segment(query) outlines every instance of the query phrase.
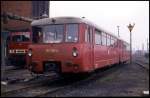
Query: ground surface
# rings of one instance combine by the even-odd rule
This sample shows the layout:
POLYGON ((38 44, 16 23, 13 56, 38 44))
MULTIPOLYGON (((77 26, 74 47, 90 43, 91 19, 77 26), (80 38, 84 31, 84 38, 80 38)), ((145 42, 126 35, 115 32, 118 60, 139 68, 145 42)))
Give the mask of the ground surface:
MULTIPOLYGON (((62 81, 51 83, 52 82, 48 82, 52 80, 49 78, 40 78, 36 80, 30 81, 30 83, 26 82, 27 83, 17 82, 11 83, 6 85, 2 85, 1 83, 1 96, 31 96, 33 95, 28 93, 20 94, 7 94, 6 92, 13 90, 19 89, 23 87, 35 84, 42 83, 42 82, 46 84, 46 85, 39 86, 38 88, 32 88, 32 92, 34 89, 34 93, 38 93, 37 89, 43 90, 39 93, 46 91, 50 91, 50 89, 55 88, 57 88, 61 86, 66 86, 66 87, 63 88, 57 91, 48 93, 41 95, 42 96, 60 97, 79 96, 143 96, 143 91, 145 91, 149 90, 149 70, 147 70, 139 65, 135 63, 131 63, 133 64, 125 64, 117 65, 111 68, 108 68, 105 73, 101 72, 101 70, 96 73, 97 74, 96 78, 91 79, 84 82, 79 83, 74 85, 67 86, 66 85, 71 84, 69 83, 64 83, 67 81, 62 81)), ((1 69, 1 76, 2 74, 1 80, 2 78, 1 82, 6 80, 7 76, 9 78, 18 78, 23 79, 27 78, 31 78, 30 72, 28 70, 24 69, 22 69, 12 70, 11 67, 5 67, 6 71, 5 72, 3 66, 1 69)), ((149 62, 144 64, 144 65, 149 67, 149 62)), ((138 58, 134 58, 134 60, 140 59, 138 58)), ((143 59, 146 61, 149 59, 143 59)), ((86 81, 86 78, 82 79, 84 80, 85 79, 86 81)), ((88 77, 92 77, 92 74, 91 76, 88 77)))
POLYGON ((95 79, 89 82, 82 84, 71 87, 67 88, 69 89, 62 90, 59 92, 52 94, 47 94, 47 96, 66 96, 64 97, 73 96, 142 96, 142 92, 145 90, 149 90, 149 77, 148 72, 144 71, 144 69, 141 69, 141 67, 137 65, 133 64, 131 65, 123 65, 122 68, 119 69, 112 73, 105 76, 106 77, 101 77, 97 79, 95 79))

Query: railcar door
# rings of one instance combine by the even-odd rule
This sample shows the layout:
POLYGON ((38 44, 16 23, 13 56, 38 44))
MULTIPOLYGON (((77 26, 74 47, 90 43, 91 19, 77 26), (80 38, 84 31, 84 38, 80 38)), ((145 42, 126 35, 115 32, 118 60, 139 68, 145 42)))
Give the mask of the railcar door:
POLYGON ((89 26, 87 26, 85 34, 85 51, 86 49, 85 55, 86 61, 85 59, 86 68, 89 68, 87 69, 91 71, 94 70, 93 61, 93 54, 94 56, 93 47, 93 28, 89 26))

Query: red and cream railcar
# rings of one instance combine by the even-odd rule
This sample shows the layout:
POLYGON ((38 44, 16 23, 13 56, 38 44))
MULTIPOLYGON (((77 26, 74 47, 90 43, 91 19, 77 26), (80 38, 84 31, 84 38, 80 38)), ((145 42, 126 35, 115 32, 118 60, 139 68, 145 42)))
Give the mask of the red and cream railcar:
POLYGON ((96 69, 111 65, 117 63, 121 62, 125 62, 129 60, 129 54, 128 45, 127 43, 111 34, 100 28, 96 25, 86 20, 81 18, 69 17, 57 17, 53 18, 47 18, 33 21, 31 24, 32 26, 33 40, 33 44, 29 45, 28 50, 27 58, 28 62, 28 67, 32 72, 37 73, 43 73, 53 71, 64 73, 81 73, 94 71, 96 69))
POLYGON ((10 32, 8 37, 7 40, 7 64, 5 65, 9 65, 24 67, 26 64, 26 54, 29 43, 30 45, 32 41, 31 40, 31 31, 16 31, 14 32, 10 32))

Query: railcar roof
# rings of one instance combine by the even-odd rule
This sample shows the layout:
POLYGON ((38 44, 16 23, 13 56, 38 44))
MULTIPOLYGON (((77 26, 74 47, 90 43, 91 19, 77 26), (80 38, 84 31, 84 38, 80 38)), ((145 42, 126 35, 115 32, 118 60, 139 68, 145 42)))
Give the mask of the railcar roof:
POLYGON ((31 26, 37 26, 49 24, 54 24, 53 20, 54 22, 55 20, 55 24, 59 24, 74 23, 85 23, 89 25, 94 27, 99 30, 107 33, 111 35, 112 36, 116 37, 118 39, 124 41, 111 33, 103 29, 97 25, 84 18, 74 17, 53 17, 51 18, 45 18, 37 20, 32 21, 31 26))

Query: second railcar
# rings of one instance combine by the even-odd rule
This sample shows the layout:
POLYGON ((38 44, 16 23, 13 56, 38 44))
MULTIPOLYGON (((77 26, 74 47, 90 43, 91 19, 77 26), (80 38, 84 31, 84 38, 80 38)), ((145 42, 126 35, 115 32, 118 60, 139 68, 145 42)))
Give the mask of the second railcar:
POLYGON ((26 54, 28 47, 28 45, 32 43, 31 38, 31 31, 16 31, 14 32, 10 32, 10 33, 7 39, 7 50, 6 48, 7 52, 6 51, 7 55, 7 62, 6 60, 7 64, 5 65, 10 65, 18 67, 25 67, 26 63, 26 54))

